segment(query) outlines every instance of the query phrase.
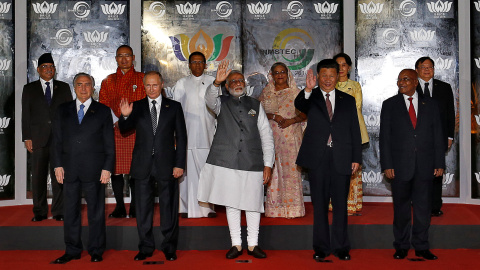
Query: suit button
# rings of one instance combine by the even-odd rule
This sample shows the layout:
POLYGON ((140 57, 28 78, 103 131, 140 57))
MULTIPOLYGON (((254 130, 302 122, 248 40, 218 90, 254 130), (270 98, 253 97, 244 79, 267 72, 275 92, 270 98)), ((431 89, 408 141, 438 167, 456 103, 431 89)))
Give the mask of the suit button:
POLYGON ((240 142, 243 142, 242 138, 241 140, 240 138, 240 142))
POLYGON ((239 113, 242 113, 242 111, 239 111, 239 113))
POLYGON ((238 151, 241 152, 241 150, 238 151))
POLYGON ((240 130, 243 132, 243 129, 240 130))

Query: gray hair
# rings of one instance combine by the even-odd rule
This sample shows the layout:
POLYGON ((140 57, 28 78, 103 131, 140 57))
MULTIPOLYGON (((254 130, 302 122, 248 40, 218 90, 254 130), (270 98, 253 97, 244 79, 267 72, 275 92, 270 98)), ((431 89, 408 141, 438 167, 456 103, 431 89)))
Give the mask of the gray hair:
POLYGON ((230 80, 229 79, 232 75, 236 74, 240 74, 245 78, 242 72, 238 70, 232 70, 227 77, 226 81, 226 85, 227 83, 228 85, 230 80))
POLYGON ((163 78, 161 74, 159 73, 161 72, 155 71, 150 71, 146 72, 143 78, 143 83, 145 86, 145 79, 146 77, 151 75, 155 75, 159 76, 160 80, 160 82, 163 82, 163 78))
POLYGON ((90 75, 86 73, 82 72, 79 73, 74 76, 73 82, 73 86, 75 87, 76 81, 79 77, 85 76, 89 78, 90 79, 92 84, 92 89, 95 85, 95 81, 94 78, 90 75))

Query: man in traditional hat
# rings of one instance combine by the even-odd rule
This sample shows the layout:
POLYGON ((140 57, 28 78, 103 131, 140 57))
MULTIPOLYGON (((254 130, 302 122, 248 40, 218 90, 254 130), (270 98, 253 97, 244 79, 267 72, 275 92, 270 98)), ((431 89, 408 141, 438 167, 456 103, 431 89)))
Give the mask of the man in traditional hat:
POLYGON ((47 218, 48 211, 47 196, 47 176, 50 168, 51 181, 53 197, 51 211, 53 218, 59 221, 63 221, 64 216, 63 203, 62 185, 55 180, 53 169, 50 165, 51 126, 55 111, 60 104, 72 100, 72 96, 70 88, 68 84, 54 79, 55 73, 55 66, 51 53, 44 53, 38 60, 37 69, 40 79, 25 85, 23 90, 22 101, 22 140, 24 141, 26 149, 31 153, 31 163, 33 203, 33 208, 34 216, 31 221, 41 221, 47 218))

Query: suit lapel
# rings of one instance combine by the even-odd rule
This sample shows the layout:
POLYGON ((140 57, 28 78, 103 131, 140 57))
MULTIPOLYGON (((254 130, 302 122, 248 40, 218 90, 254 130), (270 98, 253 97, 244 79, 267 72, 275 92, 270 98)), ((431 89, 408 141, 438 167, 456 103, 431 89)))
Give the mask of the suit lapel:
MULTIPOLYGON (((153 127, 151 115, 149 99, 146 97, 144 100, 143 105, 141 105, 143 112, 144 115, 146 116, 145 119, 149 119, 148 123, 147 124, 148 127, 151 131, 153 135, 153 127)), ((158 130, 158 126, 157 124, 157 128, 158 130)))
POLYGON ((35 95, 39 97, 38 98, 42 100, 41 102, 47 107, 49 107, 49 106, 45 98, 45 93, 44 93, 42 84, 40 80, 40 78, 36 83, 35 88, 34 86, 35 95))
POLYGON ((417 123, 416 127, 417 129, 422 122, 423 122, 424 114, 425 113, 423 113, 426 108, 425 109, 426 103, 427 102, 428 102, 425 98, 419 97, 418 104, 417 119, 417 123))
POLYGON ((163 130, 166 123, 166 121, 163 121, 167 116, 169 112, 170 108, 170 100, 164 97, 162 97, 162 101, 160 111, 160 116, 159 116, 157 128, 156 133, 157 134, 159 130, 163 130))
MULTIPOLYGON (((337 114, 336 112, 339 111, 341 111, 341 109, 337 109, 343 105, 343 93, 341 93, 341 91, 337 89, 336 88, 334 93, 335 95, 335 106, 332 119, 332 123, 334 121, 337 114)), ((328 116, 328 111, 327 114, 328 116)))
POLYGON ((319 106, 321 111, 326 119, 330 122, 329 116, 328 113, 326 106, 326 102, 322 90, 321 92, 320 88, 316 88, 316 91, 314 92, 315 88, 313 91, 312 89, 312 96, 309 97, 314 99, 312 100, 319 106), (316 92, 317 94, 317 98, 314 98, 313 95, 316 92))
POLYGON ((53 93, 51 103, 51 105, 55 103, 56 99, 58 99, 58 94, 59 96, 58 89, 58 84, 56 80, 53 80, 53 93))

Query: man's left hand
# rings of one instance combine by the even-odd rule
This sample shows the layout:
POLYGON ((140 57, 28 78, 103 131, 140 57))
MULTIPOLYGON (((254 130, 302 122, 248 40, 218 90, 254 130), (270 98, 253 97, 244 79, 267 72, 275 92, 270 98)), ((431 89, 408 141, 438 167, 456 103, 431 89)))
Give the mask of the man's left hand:
POLYGON ((448 139, 448 149, 450 149, 453 143, 453 139, 448 139))
POLYGON ((356 173, 360 166, 360 164, 358 163, 353 162, 352 165, 352 175, 356 173))
POLYGON ((183 175, 184 170, 181 168, 174 167, 173 170, 173 174, 174 178, 178 178, 183 175))
POLYGON ((263 183, 264 185, 268 183, 271 179, 272 172, 272 168, 267 166, 265 166, 263 172, 263 181, 264 179, 263 183))
POLYGON ((443 175, 444 169, 440 168, 436 169, 434 169, 434 175, 435 177, 439 177, 443 175))
POLYGON ((105 170, 102 170, 101 175, 100 182, 103 184, 107 184, 110 179, 111 175, 109 171, 105 170))

